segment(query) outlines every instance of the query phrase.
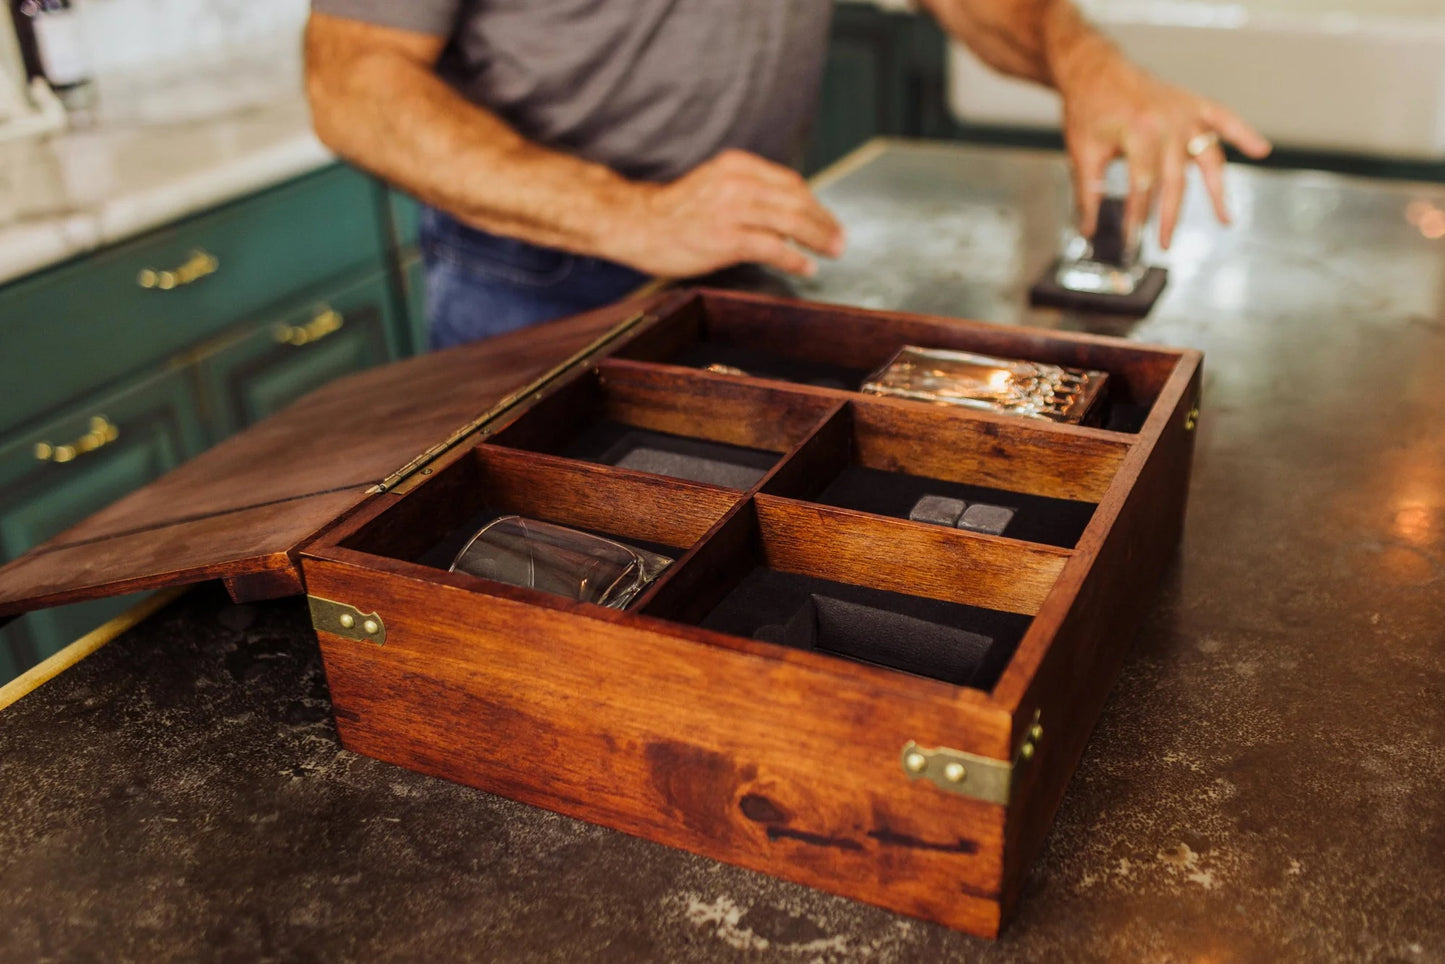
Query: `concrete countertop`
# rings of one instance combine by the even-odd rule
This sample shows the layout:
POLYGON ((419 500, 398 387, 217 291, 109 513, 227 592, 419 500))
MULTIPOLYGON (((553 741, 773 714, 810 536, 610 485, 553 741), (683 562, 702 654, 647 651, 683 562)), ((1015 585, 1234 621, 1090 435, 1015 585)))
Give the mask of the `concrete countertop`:
POLYGON ((97 108, 70 131, 0 143, 0 284, 312 170, 335 159, 311 133, 309 115, 302 95, 299 38, 289 35, 201 63, 168 65, 164 70, 102 77, 96 81, 97 108))
MULTIPOLYGON (((0 960, 389 959, 532 961, 1445 961, 1445 645, 1445 420, 1437 389, 1445 343, 1445 189, 1316 175, 1231 169, 1237 226, 1219 229, 1196 192, 1170 258, 1171 286, 1145 321, 1028 309, 1025 289, 1052 256, 1068 210, 1064 161, 1054 154, 892 143, 872 150, 820 190, 850 230, 849 254, 794 291, 811 297, 1104 333, 1205 349, 1207 381, 1185 538, 1107 704, 1004 939, 993 944, 352 755, 338 747, 317 650, 300 600, 236 607, 215 586, 194 592, 0 713, 0 960)), ((766 274, 738 273, 731 284, 788 288, 766 274)))

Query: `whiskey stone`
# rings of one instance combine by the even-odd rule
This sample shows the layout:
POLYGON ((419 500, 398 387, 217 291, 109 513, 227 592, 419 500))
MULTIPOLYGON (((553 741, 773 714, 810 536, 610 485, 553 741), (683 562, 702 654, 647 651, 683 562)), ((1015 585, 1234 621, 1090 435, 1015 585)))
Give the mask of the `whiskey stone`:
POLYGON ((1002 506, 980 503, 975 503, 968 506, 956 523, 958 528, 978 532, 1001 536, 1014 516, 1016 510, 1002 506))
POLYGON ((966 507, 966 503, 962 500, 934 495, 926 495, 919 499, 909 513, 910 520, 952 527, 957 524, 966 507))

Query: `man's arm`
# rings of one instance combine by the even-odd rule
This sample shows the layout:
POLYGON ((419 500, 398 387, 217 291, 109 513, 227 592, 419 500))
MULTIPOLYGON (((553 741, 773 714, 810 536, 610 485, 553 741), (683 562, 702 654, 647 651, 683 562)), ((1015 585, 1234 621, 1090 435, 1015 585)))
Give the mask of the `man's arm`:
MULTIPOLYGON (((1160 82, 1127 61, 1110 42, 1090 27, 1069 0, 922 0, 946 30, 997 70, 1054 87, 1064 98, 1064 135, 1072 159, 1081 233, 1093 234, 1105 168, 1117 155, 1126 157, 1130 170, 1130 191, 1125 220, 1133 228, 1145 221, 1156 195, 1160 203, 1160 240, 1167 248, 1175 227, 1183 197, 1189 142, 1198 135, 1215 134, 1253 158, 1268 155, 1271 145, 1240 118, 1222 106, 1160 82)), ((1223 180, 1224 154, 1216 142, 1195 156, 1220 221, 1228 222, 1223 180)))
POLYGON ((842 229, 813 196, 797 173, 745 152, 727 151, 671 184, 632 182, 603 166, 531 143, 493 114, 465 100, 436 75, 433 68, 446 39, 313 12, 306 31, 307 88, 317 135, 333 151, 472 225, 535 243, 622 262, 649 274, 672 277, 699 274, 739 262, 755 260, 793 273, 812 273, 815 263, 790 243, 834 257, 842 250, 842 229))

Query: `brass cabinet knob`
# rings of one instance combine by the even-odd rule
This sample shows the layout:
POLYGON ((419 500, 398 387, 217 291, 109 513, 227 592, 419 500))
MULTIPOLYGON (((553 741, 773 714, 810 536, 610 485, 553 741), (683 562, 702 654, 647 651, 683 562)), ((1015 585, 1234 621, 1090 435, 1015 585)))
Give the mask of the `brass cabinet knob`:
POLYGON ((92 416, 89 422, 89 431, 72 442, 57 445, 46 441, 36 442, 34 449, 36 460, 63 463, 73 461, 77 456, 99 449, 119 438, 119 428, 104 416, 92 416))
POLYGON ((138 273, 137 282, 142 288, 167 291, 188 285, 219 270, 219 260, 213 255, 201 249, 196 249, 191 254, 187 261, 172 270, 143 269, 138 273))
POLYGON ((344 317, 338 312, 328 307, 323 307, 311 320, 301 325, 278 325, 273 332, 277 342, 298 347, 319 341, 344 327, 344 317))

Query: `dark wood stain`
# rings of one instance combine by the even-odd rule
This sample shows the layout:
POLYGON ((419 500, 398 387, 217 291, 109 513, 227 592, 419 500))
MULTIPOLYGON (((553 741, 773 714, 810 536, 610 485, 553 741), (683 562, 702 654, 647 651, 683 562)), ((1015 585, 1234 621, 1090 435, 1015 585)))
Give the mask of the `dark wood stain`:
POLYGON ((659 741, 646 744, 644 755, 651 774, 652 785, 664 804, 690 827, 708 832, 724 830, 731 825, 730 805, 740 787, 756 776, 756 766, 739 768, 731 758, 719 753, 689 744, 671 741, 659 741))
POLYGON ((749 793, 743 796, 739 801, 739 808, 745 817, 755 822, 766 823, 786 823, 789 819, 789 815, 771 799, 760 794, 749 793))
POLYGON ((953 843, 930 841, 906 834, 895 832, 883 826, 877 829, 869 831, 867 835, 885 846, 897 846, 927 850, 971 854, 979 852, 977 842, 960 837, 953 843))
POLYGON ((811 845, 848 851, 862 851, 864 847, 858 842, 849 838, 833 837, 786 827, 768 826, 767 835, 770 840, 786 839, 795 840, 811 845))

